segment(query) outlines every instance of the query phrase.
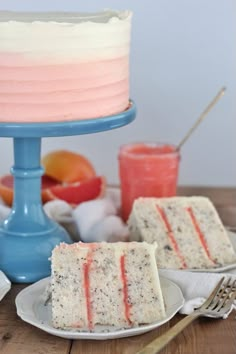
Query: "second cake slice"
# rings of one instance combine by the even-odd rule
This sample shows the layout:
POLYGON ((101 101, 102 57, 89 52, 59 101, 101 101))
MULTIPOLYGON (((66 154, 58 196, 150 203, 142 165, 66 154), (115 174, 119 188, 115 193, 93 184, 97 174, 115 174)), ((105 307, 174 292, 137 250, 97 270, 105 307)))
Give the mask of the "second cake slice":
POLYGON ((215 208, 209 199, 205 197, 173 197, 171 198, 139 198, 134 202, 132 211, 128 221, 130 231, 132 240, 141 241, 145 241, 150 243, 157 242, 158 246, 158 250, 156 258, 158 266, 162 268, 184 269, 205 268, 215 268, 236 262, 236 254, 233 248, 227 233, 219 217, 215 208))

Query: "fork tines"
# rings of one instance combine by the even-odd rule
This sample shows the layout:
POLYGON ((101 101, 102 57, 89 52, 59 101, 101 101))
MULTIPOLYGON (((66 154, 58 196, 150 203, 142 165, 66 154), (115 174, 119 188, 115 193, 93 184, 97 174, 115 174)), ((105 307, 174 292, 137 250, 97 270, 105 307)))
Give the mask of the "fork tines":
POLYGON ((236 280, 232 281, 232 278, 228 277, 222 277, 210 295, 206 300, 196 311, 202 315, 213 317, 224 317, 230 310, 236 298, 236 280))
POLYGON ((224 276, 219 282, 216 287, 207 301, 203 304, 205 309, 218 312, 224 309, 224 312, 227 312, 231 307, 236 297, 236 280, 232 281, 232 278, 230 278, 226 279, 224 276))

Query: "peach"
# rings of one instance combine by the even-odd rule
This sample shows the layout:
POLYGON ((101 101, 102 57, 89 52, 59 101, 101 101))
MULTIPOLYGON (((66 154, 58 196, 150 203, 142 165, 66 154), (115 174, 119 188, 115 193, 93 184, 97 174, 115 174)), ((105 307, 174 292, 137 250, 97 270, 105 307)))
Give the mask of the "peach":
POLYGON ((87 158, 80 154, 71 151, 63 150, 58 150, 56 151, 52 151, 45 155, 42 159, 42 165, 45 170, 45 174, 61 182, 65 183, 69 183, 80 182, 85 180, 96 176, 95 170, 91 162, 87 158))

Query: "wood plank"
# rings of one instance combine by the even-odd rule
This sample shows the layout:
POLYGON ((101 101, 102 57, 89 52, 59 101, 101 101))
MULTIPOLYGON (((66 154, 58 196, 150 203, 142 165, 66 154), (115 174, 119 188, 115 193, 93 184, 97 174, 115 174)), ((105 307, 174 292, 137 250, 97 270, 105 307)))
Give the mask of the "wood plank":
MULTIPOLYGON (((221 217, 223 224, 236 230, 236 187, 219 187, 197 186, 179 186, 177 191, 178 195, 183 196, 205 196, 209 198, 214 204, 221 217)), ((110 187, 119 189, 119 186, 117 185, 110 185, 110 187)))
MULTIPOLYGON (((197 320, 188 327, 173 340, 168 346, 163 349, 160 353, 165 354, 175 353, 182 354, 213 354, 231 354, 236 353, 235 318, 235 313, 232 313, 227 320, 218 320, 202 318, 197 320)), ((176 315, 171 321, 163 325, 157 329, 142 335, 127 338, 104 341, 83 341, 78 340, 73 342, 71 353, 72 354, 84 353, 89 354, 134 354, 157 337, 162 334, 183 317, 180 315, 176 315)))
POLYGON ((69 354, 71 347, 71 341, 53 336, 31 325, 26 323, 19 318, 16 313, 15 298, 19 291, 27 285, 13 285, 10 291, 0 303, 0 350, 1 354, 69 354))
MULTIPOLYGON (((200 195, 209 197, 215 203, 220 205, 223 204, 232 205, 236 206, 236 186, 229 187, 215 186, 217 187, 205 186, 198 186, 190 185, 186 186, 182 185, 179 185, 177 191, 178 195, 184 195, 188 196, 195 195, 200 195)), ((119 188, 121 187, 117 184, 109 184, 109 187, 114 188, 119 188)))
POLYGON ((221 218, 224 225, 234 229, 236 229, 236 188, 228 188, 206 187, 190 187, 192 186, 185 187, 181 186, 183 187, 179 187, 178 192, 179 195, 184 195, 188 196, 195 195, 205 196, 209 197, 214 204, 216 208, 219 213, 221 218))
POLYGON ((218 187, 196 186, 179 186, 178 189, 178 194, 181 195, 191 196, 192 195, 200 195, 208 197, 212 200, 213 203, 219 206, 236 206, 236 188, 232 187, 218 187))

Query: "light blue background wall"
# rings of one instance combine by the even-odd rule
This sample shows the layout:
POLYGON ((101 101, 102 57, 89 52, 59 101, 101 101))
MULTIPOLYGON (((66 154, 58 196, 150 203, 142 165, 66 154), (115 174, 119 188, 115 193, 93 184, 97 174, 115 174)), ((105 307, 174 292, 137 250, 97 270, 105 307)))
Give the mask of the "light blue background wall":
MULTIPOLYGON (((110 183, 118 182, 117 154, 119 146, 124 143, 136 140, 152 140, 178 143, 211 99, 224 84, 227 88, 227 93, 210 114, 183 148, 179 184, 191 184, 236 186, 236 0, 147 0, 139 1, 135 0, 83 1, 70 0, 56 1, 42 0, 38 1, 0 0, 0 9, 21 10, 44 10, 93 11, 105 8, 132 9, 134 13, 133 21, 131 59, 131 95, 138 105, 138 115, 135 122, 126 127, 113 131, 84 136, 42 139, 42 155, 48 151, 63 148, 78 151, 85 154, 93 161, 98 173, 106 175, 110 183)), ((0 138, 0 175, 8 172, 13 162, 12 140, 0 138)))

